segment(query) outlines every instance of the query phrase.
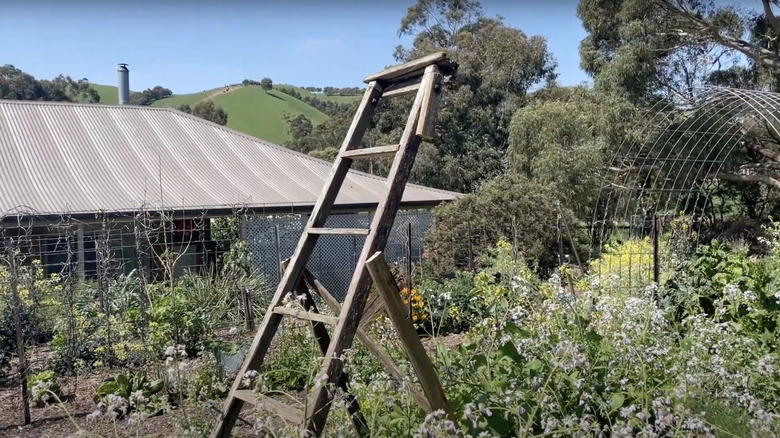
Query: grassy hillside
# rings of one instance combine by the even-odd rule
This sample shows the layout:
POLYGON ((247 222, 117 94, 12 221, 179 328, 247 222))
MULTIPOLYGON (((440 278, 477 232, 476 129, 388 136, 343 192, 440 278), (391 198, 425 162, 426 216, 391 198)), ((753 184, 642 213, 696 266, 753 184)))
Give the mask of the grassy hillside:
POLYGON ((299 87, 294 86, 285 84, 279 84, 274 87, 280 87, 291 88, 297 91, 303 96, 315 97, 318 99, 326 101, 332 101, 340 103, 350 103, 356 100, 358 100, 363 96, 327 96, 323 94, 316 94, 299 87))
POLYGON ((111 86, 95 84, 90 84, 90 86, 96 90, 100 96, 100 103, 112 105, 118 104, 118 88, 115 86, 111 86))
MULTIPOLYGON (((290 139, 283 115, 288 114, 293 117, 302 113, 316 125, 326 120, 328 116, 310 105, 278 90, 263 91, 258 85, 238 88, 226 93, 222 87, 197 93, 177 95, 154 102, 151 106, 176 108, 183 104, 188 104, 192 107, 202 100, 211 98, 228 113, 228 127, 270 142, 281 144, 290 139)), ((312 93, 301 88, 285 84, 278 84, 274 87, 285 87, 294 89, 304 96, 314 96, 318 99, 346 103, 358 100, 362 96, 327 96, 312 93)), ((116 86, 90 84, 101 95, 101 103, 110 104, 118 104, 118 91, 116 86)))
POLYGON ((292 117, 303 113, 314 125, 324 122, 328 116, 313 107, 278 90, 271 90, 267 92, 258 86, 251 86, 242 88, 230 93, 216 96, 213 101, 228 112, 228 126, 232 128, 271 142, 281 144, 291 139, 288 131, 288 126, 283 115, 288 114, 292 117))

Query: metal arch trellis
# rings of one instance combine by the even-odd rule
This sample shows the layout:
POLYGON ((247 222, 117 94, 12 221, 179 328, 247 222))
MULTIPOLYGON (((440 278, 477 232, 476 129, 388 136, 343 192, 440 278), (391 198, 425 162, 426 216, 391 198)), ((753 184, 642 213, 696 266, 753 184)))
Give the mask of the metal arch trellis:
POLYGON ((780 94, 766 91, 707 86, 700 89, 696 101, 684 106, 675 106, 665 102, 658 103, 648 111, 647 121, 638 131, 638 135, 623 143, 615 154, 597 199, 590 228, 590 258, 602 253, 603 244, 616 229, 627 230, 629 237, 636 234, 647 236, 656 231, 656 218, 672 218, 682 213, 701 221, 713 219, 711 184, 721 175, 734 171, 743 176, 750 174, 748 170, 734 167, 729 158, 749 137, 761 132, 776 140, 780 138, 780 94))

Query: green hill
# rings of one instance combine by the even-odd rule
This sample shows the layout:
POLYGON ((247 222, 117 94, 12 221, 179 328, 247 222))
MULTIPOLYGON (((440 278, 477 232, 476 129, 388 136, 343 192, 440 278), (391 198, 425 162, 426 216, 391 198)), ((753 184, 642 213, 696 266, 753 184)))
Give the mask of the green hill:
MULTIPOLYGON (((154 102, 151 106, 176 108, 186 103, 192 107, 204 99, 211 98, 228 113, 228 127, 279 145, 291 139, 287 129, 288 125, 284 119, 286 113, 292 117, 303 114, 316 125, 325 121, 328 116, 310 105, 276 89, 267 92, 258 86, 242 86, 226 92, 224 87, 191 94, 177 95, 154 102)), ((301 88, 285 84, 276 84, 274 88, 280 87, 293 88, 303 96, 311 96, 323 100, 347 103, 360 99, 361 96, 328 96, 312 93, 301 88)), ((91 84, 98 92, 101 97, 101 103, 118 104, 118 89, 114 86, 91 84)))
POLYGON ((96 84, 90 84, 90 87, 96 90, 100 96, 100 103, 113 105, 118 104, 118 88, 115 86, 111 86, 96 84))

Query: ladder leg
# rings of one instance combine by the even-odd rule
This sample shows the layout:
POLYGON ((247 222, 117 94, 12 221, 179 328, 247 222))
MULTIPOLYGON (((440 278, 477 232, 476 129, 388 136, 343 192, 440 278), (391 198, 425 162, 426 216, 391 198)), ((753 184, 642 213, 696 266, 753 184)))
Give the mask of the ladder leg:
MULTIPOLYGON (((346 407, 358 436, 363 437, 369 436, 369 429, 366 421, 361 411, 357 398, 349 391, 349 379, 347 374, 342 371, 338 384, 339 388, 344 392, 344 399, 346 403, 346 407)), ((317 321, 312 321, 312 329, 318 344, 322 353, 326 355, 330 342, 330 336, 324 323, 317 321)), ((305 282, 301 280, 296 287, 296 294, 304 296, 305 300, 303 303, 304 310, 319 313, 312 296, 305 282)), ((309 285, 314 289, 315 285, 309 285)))
POLYGON ((423 100, 426 94, 434 92, 435 85, 442 79, 435 66, 429 66, 425 71, 422 84, 412 107, 400 144, 400 148, 389 172, 384 196, 380 201, 371 224, 371 234, 367 237, 335 329, 332 341, 325 356, 319 377, 328 377, 328 384, 315 388, 311 395, 306 415, 307 421, 306 428, 318 436, 322 433, 331 406, 332 398, 331 388, 335 387, 344 365, 340 358, 344 351, 351 346, 362 316, 367 297, 367 290, 371 280, 365 266, 366 260, 376 252, 384 249, 407 181, 421 140, 416 131, 423 100))

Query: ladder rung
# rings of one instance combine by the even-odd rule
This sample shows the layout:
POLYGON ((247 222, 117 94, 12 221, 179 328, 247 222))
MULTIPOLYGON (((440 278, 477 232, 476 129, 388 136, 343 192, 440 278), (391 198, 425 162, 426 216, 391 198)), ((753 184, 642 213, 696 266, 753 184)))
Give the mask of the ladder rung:
POLYGON ((390 86, 383 92, 382 97, 387 98, 397 97, 403 95, 409 94, 416 91, 420 88, 421 82, 420 78, 418 78, 413 81, 409 83, 401 83, 395 86, 390 86))
POLYGON ((295 423, 301 423, 303 419, 303 414, 301 410, 289 405, 264 395, 260 394, 256 394, 251 390, 245 389, 243 390, 236 390, 234 393, 234 397, 257 406, 261 405, 286 420, 295 423))
POLYGON ((312 234, 344 235, 368 235, 370 230, 363 228, 310 228, 308 232, 312 234))
POLYGON ((326 323, 327 324, 336 325, 338 322, 338 318, 333 316, 325 315, 317 313, 308 312, 294 308, 280 306, 275 308, 274 309, 274 313, 287 315, 295 317, 299 319, 326 323))
POLYGON ((356 159, 367 158, 392 155, 396 154, 399 149, 399 145, 391 145, 387 146, 382 146, 350 150, 346 151, 341 154, 344 158, 356 159))

